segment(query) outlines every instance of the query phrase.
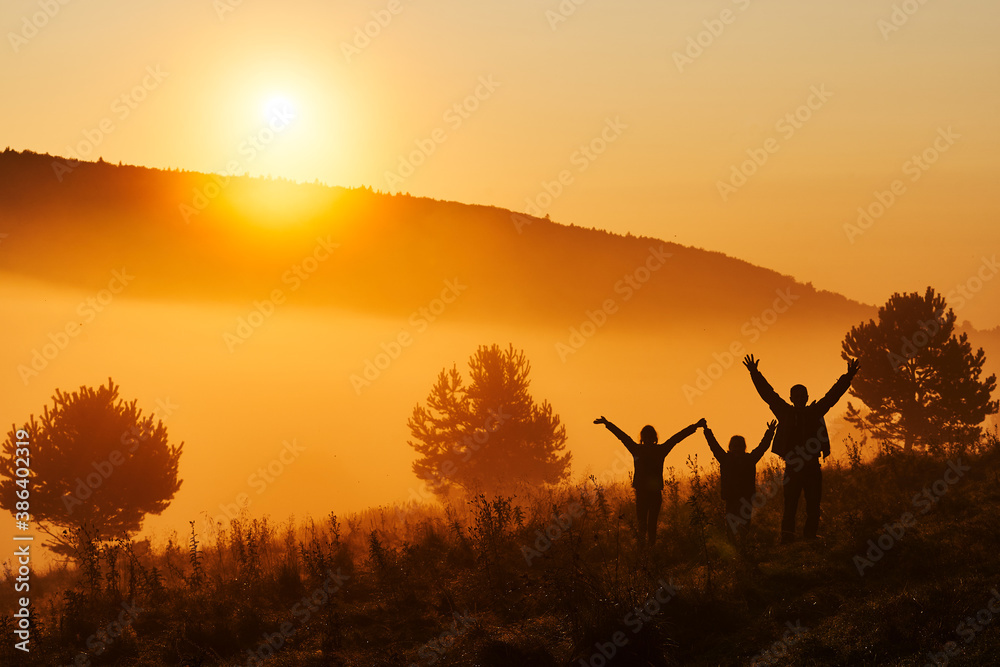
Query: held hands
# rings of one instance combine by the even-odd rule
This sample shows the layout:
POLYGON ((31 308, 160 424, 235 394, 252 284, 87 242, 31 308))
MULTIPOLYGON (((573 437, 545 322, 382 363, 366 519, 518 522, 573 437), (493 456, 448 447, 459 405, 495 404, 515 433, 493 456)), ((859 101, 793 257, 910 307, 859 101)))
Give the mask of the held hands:
POLYGON ((597 419, 595 419, 593 423, 596 424, 600 424, 605 425, 608 423, 604 416, 602 416, 597 419))
POLYGON ((695 426, 700 428, 707 429, 707 423, 705 418, 701 418, 698 422, 695 423, 695 426))
POLYGON ((758 366, 760 360, 754 358, 753 354, 748 354, 743 361, 744 366, 752 373, 756 371, 760 372, 759 371, 758 366))

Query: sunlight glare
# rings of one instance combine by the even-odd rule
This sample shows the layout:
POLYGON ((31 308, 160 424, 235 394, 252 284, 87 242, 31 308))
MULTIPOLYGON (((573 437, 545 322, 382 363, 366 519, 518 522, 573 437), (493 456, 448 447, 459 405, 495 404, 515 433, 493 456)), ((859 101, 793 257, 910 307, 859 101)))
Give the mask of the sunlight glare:
POLYGON ((263 107, 263 113, 265 121, 269 123, 273 122, 287 124, 293 120, 298 116, 298 110, 293 100, 284 95, 278 94, 267 97, 263 107))

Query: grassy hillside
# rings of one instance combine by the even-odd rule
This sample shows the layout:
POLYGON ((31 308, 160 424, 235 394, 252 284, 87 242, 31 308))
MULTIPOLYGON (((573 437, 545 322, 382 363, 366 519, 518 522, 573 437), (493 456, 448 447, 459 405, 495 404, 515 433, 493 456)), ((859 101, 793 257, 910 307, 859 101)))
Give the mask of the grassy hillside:
POLYGON ((78 286, 101 285, 111 268, 126 267, 137 276, 129 295, 177 300, 218 300, 244 302, 261 298, 275 288, 289 289, 296 277, 287 273, 312 254, 321 238, 340 246, 307 275, 309 288, 300 297, 312 303, 383 315, 405 316, 441 292, 443 281, 457 278, 468 287, 455 316, 477 321, 568 326, 609 297, 621 301, 632 288, 622 278, 634 275, 642 290, 644 307, 624 310, 618 319, 649 328, 678 327, 708 318, 736 326, 774 301, 776 290, 792 288, 798 298, 795 316, 813 324, 841 328, 871 314, 871 308, 829 292, 819 292, 784 275, 724 255, 647 238, 626 237, 556 223, 495 208, 307 184, 149 169, 103 163, 78 163, 67 171, 62 158, 8 150, 0 155, 0 198, 9 217, 2 270, 48 281, 78 286), (670 255, 661 268, 643 274, 651 249, 670 255))
MULTIPOLYGON (((241 517, 212 535, 178 535, 165 546, 127 540, 98 545, 81 536, 78 566, 57 569, 37 578, 32 590, 36 603, 32 659, 17 664, 223 665, 513 665, 925 665, 935 653, 957 665, 992 665, 1000 651, 1000 624, 992 622, 1000 596, 1000 441, 994 432, 967 452, 952 452, 947 459, 852 449, 849 464, 825 469, 822 540, 777 547, 781 500, 771 455, 759 469, 760 504, 749 543, 734 547, 720 512, 716 469, 691 466, 692 484, 681 486, 670 468, 658 546, 649 554, 637 550, 628 488, 599 479, 543 495, 480 498, 460 507, 379 507, 354 516, 277 525, 266 518, 241 517)), ((2 592, 4 609, 12 609, 13 574, 8 570, 2 592)), ((0 649, 4 665, 17 658, 8 640, 0 649)), ((13 619, 5 615, 0 624, 9 638, 13 619)))

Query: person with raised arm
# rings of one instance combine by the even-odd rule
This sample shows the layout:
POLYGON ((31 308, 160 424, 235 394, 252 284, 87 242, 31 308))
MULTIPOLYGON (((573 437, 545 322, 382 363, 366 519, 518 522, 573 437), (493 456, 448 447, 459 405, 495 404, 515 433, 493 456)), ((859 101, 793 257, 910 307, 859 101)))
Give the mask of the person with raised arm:
POLYGON ((766 431, 758 446, 750 452, 746 452, 746 442, 743 436, 735 435, 730 438, 727 451, 723 450, 710 428, 706 425, 703 429, 704 436, 713 454, 720 464, 720 487, 726 510, 726 520, 734 536, 742 539, 749 529, 753 508, 752 499, 756 491, 756 465, 771 445, 777 421, 773 420, 767 424, 766 431))
POLYGON ((847 370, 821 399, 809 403, 808 389, 800 383, 792 386, 789 393, 790 403, 780 397, 758 368, 759 361, 752 354, 746 356, 743 362, 750 374, 754 387, 779 421, 771 450, 785 460, 784 487, 784 510, 781 529, 782 543, 793 542, 795 535, 796 513, 800 496, 805 495, 806 515, 803 536, 808 539, 817 538, 822 490, 821 453, 824 460, 830 453, 830 443, 824 417, 846 392, 859 368, 858 360, 848 360, 847 370))
POLYGON ((683 429, 659 445, 657 433, 653 426, 647 425, 641 429, 640 440, 638 444, 628 435, 602 416, 593 423, 605 425, 625 446, 633 456, 634 468, 632 484, 636 499, 637 525, 640 543, 648 542, 649 547, 655 546, 658 517, 662 503, 663 475, 664 459, 677 444, 695 432, 699 426, 706 426, 703 419, 683 429))

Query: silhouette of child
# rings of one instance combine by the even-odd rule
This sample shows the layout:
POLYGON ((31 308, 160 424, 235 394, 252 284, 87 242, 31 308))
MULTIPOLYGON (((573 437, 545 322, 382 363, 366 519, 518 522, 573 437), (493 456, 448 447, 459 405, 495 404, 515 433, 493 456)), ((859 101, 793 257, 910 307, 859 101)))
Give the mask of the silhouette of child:
POLYGON ((752 497, 756 491, 756 465, 770 446, 777 424, 777 420, 772 420, 768 424, 764 435, 758 446, 750 452, 746 452, 746 442, 743 436, 735 435, 730 438, 727 452, 722 449, 710 428, 705 425, 702 431, 713 454, 720 464, 720 480, 721 494, 726 506, 726 519, 735 536, 742 537, 749 528, 752 512, 752 497))
POLYGON ((705 426, 705 420, 692 424, 677 433, 662 444, 657 444, 658 438, 654 426, 646 425, 641 429, 639 445, 629 436, 602 416, 594 421, 595 424, 603 424, 624 444, 633 457, 634 469, 632 484, 635 493, 638 528, 640 543, 645 542, 648 535, 648 543, 651 548, 655 543, 658 518, 662 502, 663 476, 663 467, 665 458, 674 446, 693 433, 700 426, 705 426))

